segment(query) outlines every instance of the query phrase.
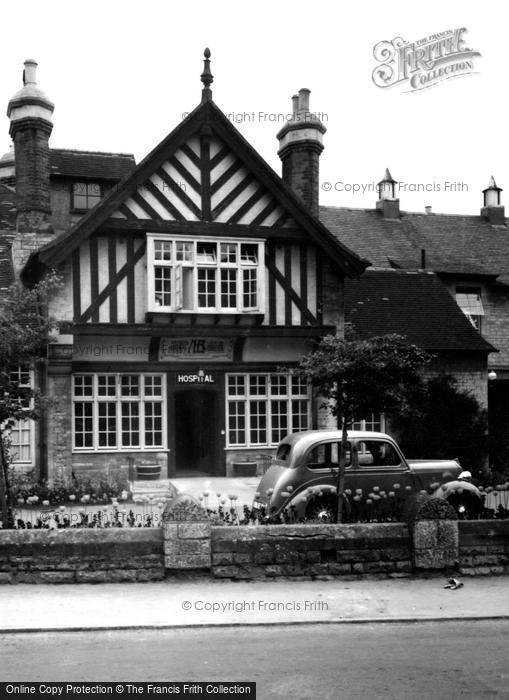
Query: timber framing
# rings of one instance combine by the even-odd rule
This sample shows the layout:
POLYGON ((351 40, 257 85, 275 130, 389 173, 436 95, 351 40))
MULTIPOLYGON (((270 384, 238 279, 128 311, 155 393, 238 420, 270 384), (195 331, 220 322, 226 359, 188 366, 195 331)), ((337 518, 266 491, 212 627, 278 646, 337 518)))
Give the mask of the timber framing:
POLYGON ((61 332, 83 336, 89 335, 105 337, 105 343, 108 336, 151 336, 165 337, 169 334, 173 337, 208 337, 235 338, 240 337, 307 338, 314 339, 330 334, 337 332, 334 326, 256 326, 196 325, 192 326, 164 325, 146 323, 142 324, 83 323, 76 323, 62 324, 61 332))
MULTIPOLYGON (((216 206, 214 212, 208 212, 211 196, 210 189, 210 173, 211 165, 220 153, 211 160, 209 146, 210 134, 214 134, 236 154, 250 174, 262 184, 285 211, 273 227, 260 227, 272 232, 275 226, 282 226, 288 217, 292 217, 310 242, 315 243, 337 268, 342 275, 358 277, 369 264, 339 242, 319 220, 311 216, 297 196, 256 152, 215 104, 210 100, 201 104, 183 121, 92 210, 81 219, 72 229, 44 246, 30 257, 25 269, 25 278, 40 274, 40 263, 47 268, 56 267, 71 256, 74 250, 108 221, 117 210, 124 211, 121 207, 128 197, 132 197, 179 147, 202 173, 201 195, 202 199, 202 226, 215 213, 226 205, 224 200, 216 206), (186 144, 187 140, 197 135, 200 139, 200 154, 199 158, 186 144)), ((127 224, 132 227, 138 223, 126 219, 127 224)), ((243 226, 243 235, 250 230, 250 226, 243 226)), ((155 218, 157 224, 167 224, 155 218)), ((236 216, 233 221, 225 226, 234 225, 236 216)), ((240 186, 247 185, 244 180, 240 186)))

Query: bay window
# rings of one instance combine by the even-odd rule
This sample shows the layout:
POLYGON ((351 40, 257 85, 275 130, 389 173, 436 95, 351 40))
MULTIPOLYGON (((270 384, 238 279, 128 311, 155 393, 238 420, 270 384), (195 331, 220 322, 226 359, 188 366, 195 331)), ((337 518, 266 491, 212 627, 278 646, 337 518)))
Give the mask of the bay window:
POLYGON ((76 451, 95 451, 153 449, 161 449, 165 447, 165 377, 160 374, 79 374, 73 376, 73 446, 76 451))
POLYGON ((297 377, 281 373, 257 374, 228 374, 226 378, 227 400, 226 398, 227 442, 227 447, 241 447, 276 446, 288 433, 306 430, 310 428, 310 392, 306 382, 297 377))
POLYGON ((147 238, 148 284, 149 311, 209 313, 251 313, 263 311, 264 298, 264 242, 259 240, 246 242, 227 239, 217 240, 201 239, 187 240, 182 237, 164 237, 150 233, 147 238))

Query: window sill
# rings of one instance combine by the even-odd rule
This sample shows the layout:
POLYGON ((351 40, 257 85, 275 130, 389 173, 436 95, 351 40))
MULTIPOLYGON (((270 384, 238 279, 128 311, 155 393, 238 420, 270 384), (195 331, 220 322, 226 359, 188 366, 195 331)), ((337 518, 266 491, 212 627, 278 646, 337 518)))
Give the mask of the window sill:
POLYGON ((183 311, 176 312, 154 311, 150 311, 146 313, 146 322, 163 325, 239 325, 259 325, 263 322, 264 314, 258 311, 234 312, 205 312, 183 311))

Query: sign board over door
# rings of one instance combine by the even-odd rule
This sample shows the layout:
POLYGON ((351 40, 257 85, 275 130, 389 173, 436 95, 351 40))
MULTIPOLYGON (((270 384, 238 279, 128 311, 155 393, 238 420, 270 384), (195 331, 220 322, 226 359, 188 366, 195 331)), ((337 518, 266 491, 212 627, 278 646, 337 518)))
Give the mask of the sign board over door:
POLYGON ((160 343, 159 356, 159 361, 179 361, 188 362, 193 360, 200 361, 204 360, 211 361, 233 361, 234 339, 209 338, 197 337, 188 337, 186 338, 162 338, 160 343))

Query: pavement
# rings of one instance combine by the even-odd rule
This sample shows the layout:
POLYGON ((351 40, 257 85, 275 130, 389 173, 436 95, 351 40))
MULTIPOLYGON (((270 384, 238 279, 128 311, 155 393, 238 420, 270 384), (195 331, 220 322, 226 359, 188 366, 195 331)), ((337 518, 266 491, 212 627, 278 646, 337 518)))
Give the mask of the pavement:
POLYGON ((163 629, 208 626, 259 625, 292 625, 310 623, 373 623, 497 619, 509 619, 509 576, 464 578, 464 585, 456 590, 444 589, 446 578, 438 576, 433 578, 365 579, 348 581, 343 579, 304 581, 282 580, 251 582, 216 581, 203 578, 173 579, 152 583, 34 585, 24 584, 0 586, 0 632, 80 631, 106 629, 163 629))

